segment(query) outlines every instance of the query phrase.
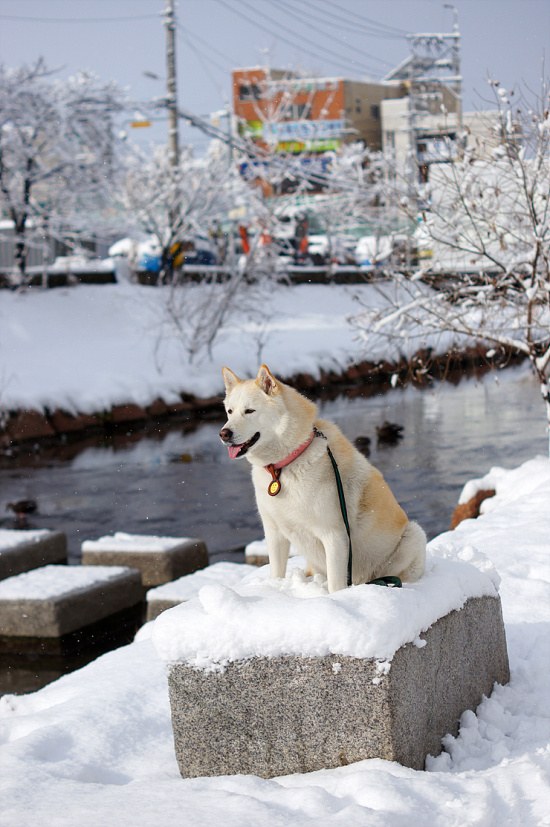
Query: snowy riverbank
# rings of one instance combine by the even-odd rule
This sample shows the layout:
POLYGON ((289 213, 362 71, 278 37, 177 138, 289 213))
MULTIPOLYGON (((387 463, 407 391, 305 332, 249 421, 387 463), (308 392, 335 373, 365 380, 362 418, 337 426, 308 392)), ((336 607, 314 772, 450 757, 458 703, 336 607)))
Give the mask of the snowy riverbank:
MULTIPOLYGON (((307 372, 318 379, 322 370, 343 373, 350 365, 363 361, 398 361, 401 354, 382 338, 366 350, 348 320, 361 310, 357 297, 370 306, 382 300, 373 285, 335 286, 308 285, 290 286, 277 285, 263 306, 263 318, 252 322, 245 317, 235 318, 215 343, 211 355, 191 362, 181 340, 166 325, 166 305, 170 288, 151 288, 122 283, 114 285, 86 286, 48 291, 34 290, 23 293, 2 293, 0 304, 0 410, 46 409, 85 414, 111 410, 113 406, 130 404, 145 407, 160 399, 169 404, 181 402, 181 392, 205 398, 222 393, 221 366, 227 364, 242 375, 255 375, 259 363, 265 360, 278 375, 287 377, 307 372)), ((437 334, 423 340, 414 339, 405 355, 411 355, 423 346, 432 346, 435 353, 446 353, 454 342, 449 335, 437 334)))
POLYGON ((486 555, 501 575, 500 589, 510 657, 511 683, 494 691, 475 713, 464 713, 459 736, 446 742, 447 752, 428 762, 428 771, 418 772, 378 759, 331 770, 268 780, 245 776, 184 780, 179 776, 174 756, 164 667, 147 638, 109 654, 30 696, 0 698, 0 791, 2 827, 23 827, 35 820, 52 827, 95 826, 146 827, 180 825, 183 821, 197 827, 219 821, 230 827, 271 827, 275 824, 324 825, 339 823, 359 827, 407 825, 416 820, 438 826, 520 824, 524 827, 538 827, 549 823, 550 781, 550 719, 547 712, 550 693, 550 553, 550 461, 541 457, 510 471, 497 470, 468 488, 496 487, 496 496, 483 504, 483 516, 433 540, 431 552, 442 556, 472 547, 486 555))

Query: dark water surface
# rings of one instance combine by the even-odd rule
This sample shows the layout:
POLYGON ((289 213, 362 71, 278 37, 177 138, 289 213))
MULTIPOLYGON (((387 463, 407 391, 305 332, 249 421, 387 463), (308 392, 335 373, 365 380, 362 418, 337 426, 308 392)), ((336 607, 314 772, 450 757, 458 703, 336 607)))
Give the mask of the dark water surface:
MULTIPOLYGON (((238 550, 246 543, 264 535, 256 511, 247 460, 230 461, 217 436, 221 421, 203 423, 191 431, 181 425, 146 435, 117 435, 108 439, 95 437, 86 442, 35 451, 31 448, 15 458, 0 458, 0 526, 11 527, 11 515, 3 510, 8 500, 36 498, 39 508, 28 526, 61 530, 68 534, 70 562, 79 562, 81 541, 117 531, 175 536, 198 536, 206 541, 212 559, 243 559, 238 550)), ((430 389, 407 388, 368 398, 340 399, 320 404, 321 416, 335 420, 350 439, 363 435, 371 437, 371 461, 382 471, 409 515, 421 523, 431 538, 446 529, 463 484, 470 478, 481 476, 494 465, 512 467, 547 450, 544 409, 536 383, 526 368, 510 368, 503 372, 487 374, 482 380, 464 379, 457 386, 440 382, 430 389), (375 427, 386 420, 404 425, 404 438, 395 446, 377 445, 375 427)))

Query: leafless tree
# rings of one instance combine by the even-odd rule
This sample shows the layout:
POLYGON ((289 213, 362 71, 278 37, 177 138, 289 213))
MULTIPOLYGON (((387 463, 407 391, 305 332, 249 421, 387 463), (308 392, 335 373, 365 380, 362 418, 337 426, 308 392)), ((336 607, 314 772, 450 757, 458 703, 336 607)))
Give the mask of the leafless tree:
POLYGON ((11 69, 0 65, 0 212, 12 221, 15 234, 15 263, 22 285, 27 281, 26 269, 29 245, 37 235, 47 232, 52 235, 67 227, 75 216, 85 214, 89 228, 92 212, 104 205, 115 171, 114 157, 116 140, 115 119, 124 107, 123 95, 113 83, 101 83, 97 78, 83 73, 67 81, 57 80, 40 59, 35 65, 11 69))
POLYGON ((408 274, 396 273, 392 284, 379 286, 384 298, 378 308, 366 308, 354 321, 366 339, 383 334, 395 342, 417 341, 420 345, 428 332, 486 341, 491 345, 520 353, 527 357, 539 382, 550 427, 550 104, 548 84, 536 97, 506 91, 497 83, 493 83, 498 115, 493 135, 486 140, 472 141, 463 154, 443 165, 431 167, 429 184, 419 195, 422 199, 420 231, 425 246, 431 247, 433 257, 430 265, 408 274))

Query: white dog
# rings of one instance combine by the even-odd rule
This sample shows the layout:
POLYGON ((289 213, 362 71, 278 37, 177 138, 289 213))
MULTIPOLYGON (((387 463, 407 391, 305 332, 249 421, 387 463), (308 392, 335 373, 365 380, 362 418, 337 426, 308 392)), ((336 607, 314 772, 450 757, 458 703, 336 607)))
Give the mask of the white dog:
POLYGON ((272 577, 284 577, 291 543, 307 560, 311 569, 327 577, 329 592, 389 575, 411 582, 420 578, 424 571, 426 540, 423 530, 414 522, 410 522, 382 476, 344 436, 335 424, 317 419, 317 405, 274 377, 267 366, 262 365, 255 380, 240 380, 229 368, 223 368, 227 421, 219 434, 232 459, 246 456, 251 464, 257 503, 265 533, 272 577), (337 467, 335 471, 331 454, 337 467))

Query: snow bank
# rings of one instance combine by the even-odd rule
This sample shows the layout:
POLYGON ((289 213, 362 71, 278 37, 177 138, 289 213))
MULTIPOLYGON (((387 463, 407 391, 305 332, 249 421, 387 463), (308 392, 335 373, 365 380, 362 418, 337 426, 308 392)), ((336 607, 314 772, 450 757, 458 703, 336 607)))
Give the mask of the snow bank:
POLYGON ((331 654, 361 658, 391 660, 398 648, 419 638, 434 622, 454 609, 460 609, 470 597, 496 596, 496 579, 488 562, 485 572, 458 558, 454 559, 429 558, 426 575, 416 584, 404 584, 402 590, 363 584, 328 595, 325 581, 318 576, 307 578, 301 568, 293 565, 285 579, 273 580, 263 571, 249 576, 232 588, 220 584, 203 586, 196 599, 164 612, 155 623, 152 636, 157 652, 166 661, 183 661, 197 668, 206 670, 223 668, 229 662, 245 660, 256 656, 271 657, 290 655, 321 657, 331 654))
MULTIPOLYGON (((196 358, 192 365, 179 337, 162 330, 171 289, 146 287, 125 283, 17 293, 3 291, 0 313, 0 407, 8 410, 58 408, 74 413, 93 413, 129 402, 144 407, 160 397, 167 403, 178 402, 183 391, 207 398, 223 391, 220 366, 228 363, 239 375, 255 375, 260 360, 284 377, 305 371, 318 378, 322 369, 341 371, 360 359, 399 359, 399 351, 388 352, 388 344, 383 338, 369 342, 367 354, 348 320, 360 310, 357 296, 370 307, 382 301, 373 285, 341 286, 305 285, 273 287, 261 323, 235 317, 214 343, 211 358, 196 358)), ((411 343, 411 350, 430 344, 436 353, 444 353, 452 343, 447 335, 438 335, 411 343)), ((200 292, 201 284, 190 288, 200 292)))

